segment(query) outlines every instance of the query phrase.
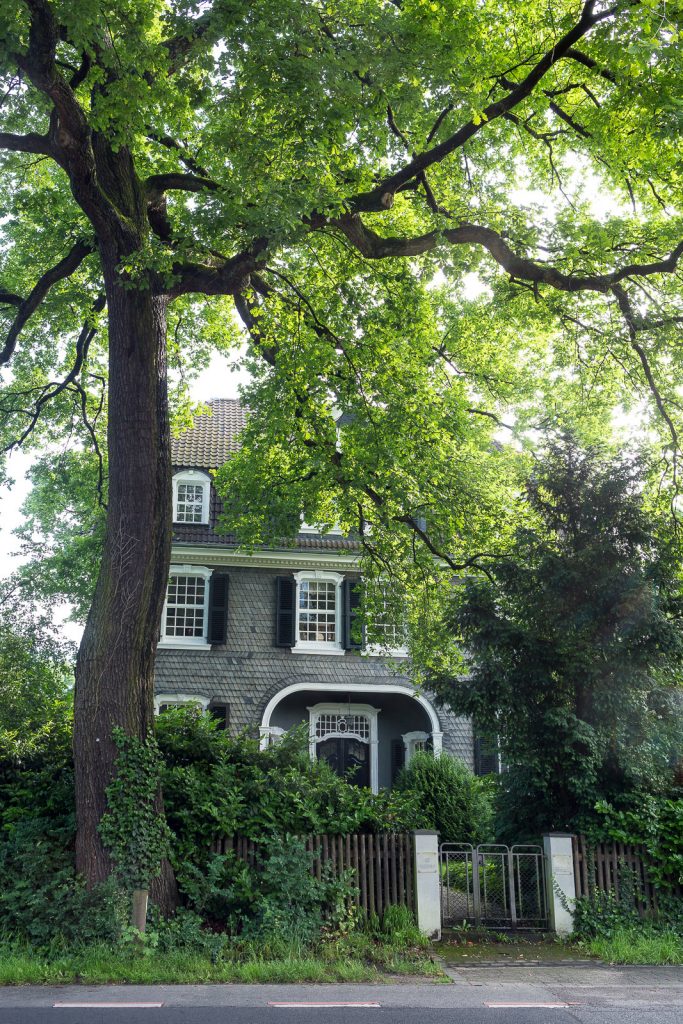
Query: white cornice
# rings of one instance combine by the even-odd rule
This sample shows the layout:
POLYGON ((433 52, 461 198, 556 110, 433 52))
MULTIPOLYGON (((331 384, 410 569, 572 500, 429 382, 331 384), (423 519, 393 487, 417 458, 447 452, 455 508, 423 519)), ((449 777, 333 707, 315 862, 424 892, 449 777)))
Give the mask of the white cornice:
POLYGON ((311 550, 306 551, 289 549, 250 551, 218 546, 207 546, 174 544, 172 550, 172 561, 190 565, 257 567, 281 569, 303 569, 358 570, 359 554, 347 551, 311 550))

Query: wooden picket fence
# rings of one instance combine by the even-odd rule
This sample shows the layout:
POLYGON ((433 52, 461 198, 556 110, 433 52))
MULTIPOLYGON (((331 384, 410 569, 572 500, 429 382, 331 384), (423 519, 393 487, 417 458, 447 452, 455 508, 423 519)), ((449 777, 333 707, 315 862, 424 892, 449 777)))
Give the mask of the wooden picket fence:
MULTIPOLYGON (((648 873, 646 852, 643 846, 613 842, 590 845, 584 836, 573 836, 573 853, 576 896, 589 896, 596 890, 607 891, 611 890, 618 896, 625 885, 632 889, 634 901, 640 915, 658 911, 658 892, 648 873)), ((666 893, 683 897, 683 887, 673 880, 666 893)))
MULTIPOLYGON (((318 835, 305 837, 306 849, 314 855, 310 871, 320 880, 324 866, 329 864, 334 878, 350 870, 352 882, 358 890, 354 901, 364 919, 375 913, 380 917, 387 907, 393 905, 403 905, 415 910, 414 877, 414 836, 409 833, 372 835, 364 834, 340 835, 318 835)), ((242 836, 219 838, 212 846, 213 851, 219 853, 234 851, 237 857, 253 867, 258 865, 261 855, 258 844, 242 836)))

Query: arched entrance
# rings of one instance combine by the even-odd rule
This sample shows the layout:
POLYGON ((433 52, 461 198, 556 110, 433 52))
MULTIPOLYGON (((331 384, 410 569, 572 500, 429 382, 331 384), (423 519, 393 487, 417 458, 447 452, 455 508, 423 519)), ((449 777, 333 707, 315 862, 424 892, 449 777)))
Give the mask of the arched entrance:
POLYGON ((439 720, 433 707, 424 696, 401 684, 348 684, 342 688, 334 684, 300 682, 285 686, 273 696, 264 710, 260 731, 263 748, 285 731, 304 723, 309 726, 309 747, 312 758, 324 757, 339 775, 352 771, 355 784, 369 786, 374 792, 390 787, 397 772, 416 750, 429 746, 437 756, 442 750, 442 734, 439 720))

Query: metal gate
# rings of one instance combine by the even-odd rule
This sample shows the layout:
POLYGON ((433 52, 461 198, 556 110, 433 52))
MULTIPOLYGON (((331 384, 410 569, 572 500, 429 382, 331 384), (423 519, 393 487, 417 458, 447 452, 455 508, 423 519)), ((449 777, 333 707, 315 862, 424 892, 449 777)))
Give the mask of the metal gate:
POLYGON ((533 929, 545 929, 548 925, 544 854, 541 846, 489 844, 476 846, 460 843, 443 843, 440 848, 440 864, 442 919, 444 926, 467 923, 500 929, 528 928, 533 929))

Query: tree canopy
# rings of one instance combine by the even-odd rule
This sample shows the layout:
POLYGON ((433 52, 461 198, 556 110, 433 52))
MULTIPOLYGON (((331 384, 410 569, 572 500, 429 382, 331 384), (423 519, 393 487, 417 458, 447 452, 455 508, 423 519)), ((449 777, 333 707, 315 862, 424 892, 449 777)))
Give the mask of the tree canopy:
POLYGON ((636 458, 620 458, 602 447, 582 449, 570 435, 551 442, 528 480, 525 498, 527 525, 519 530, 507 556, 490 566, 491 579, 469 580, 453 600, 452 624, 466 657, 466 672, 459 680, 442 679, 436 688, 458 713, 469 714, 499 747, 508 770, 504 778, 506 827, 513 836, 537 834, 548 828, 572 829, 589 819, 598 800, 622 800, 635 792, 658 792, 673 786, 675 758, 681 756, 680 670, 683 641, 678 546, 663 530, 644 493, 644 467, 636 458))
POLYGON ((303 511, 309 521, 357 527, 374 562, 430 576, 436 554, 449 573, 485 565, 508 522, 515 461, 494 436, 504 422, 521 434, 549 418, 579 413, 587 436, 604 431, 613 405, 647 401, 664 446, 672 499, 678 476, 681 235, 679 3, 662 0, 530 3, 448 0, 207 0, 83 0, 3 0, 0 4, 0 164, 4 242, 0 255, 2 445, 59 444, 68 436, 103 468, 106 422, 107 522, 98 579, 77 669, 76 724, 79 861, 93 881, 109 871, 95 832, 114 755, 112 726, 143 736, 152 724, 152 671, 170 550, 167 368, 180 380, 214 345, 227 346, 236 338, 235 311, 250 341, 250 421, 242 454, 219 479, 246 540, 259 540, 303 511))

